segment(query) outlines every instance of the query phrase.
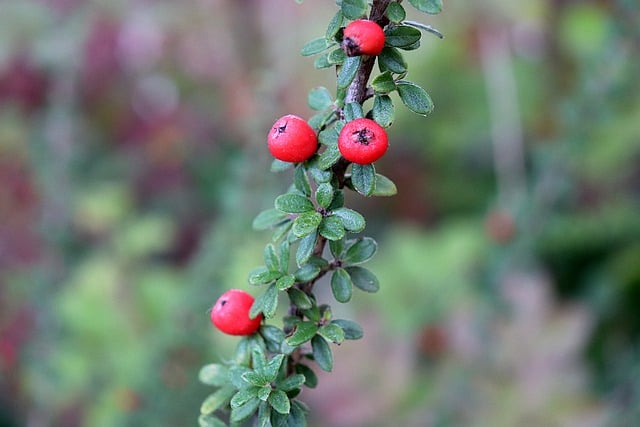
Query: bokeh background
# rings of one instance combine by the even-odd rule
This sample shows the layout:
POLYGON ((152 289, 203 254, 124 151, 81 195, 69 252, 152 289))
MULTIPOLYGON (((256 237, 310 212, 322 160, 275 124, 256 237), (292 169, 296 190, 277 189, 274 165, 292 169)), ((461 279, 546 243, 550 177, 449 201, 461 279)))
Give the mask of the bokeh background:
MULTIPOLYGON (((302 397, 312 407, 311 426, 632 426, 640 424, 640 9, 635 0, 485 0, 479 1, 447 0, 441 16, 409 15, 444 32, 444 41, 425 33, 420 50, 407 53, 411 68, 408 78, 427 88, 437 109, 426 119, 409 113, 395 96, 398 117, 390 132, 392 147, 377 169, 398 183, 398 196, 380 199, 348 198, 348 203, 368 217, 367 233, 379 240, 379 252, 369 266, 380 276, 382 290, 376 295, 356 293, 353 303, 335 310, 365 325, 365 339, 336 348, 335 373, 322 376, 317 390, 305 390, 302 397)), ((287 187, 288 173, 272 174, 264 137, 275 118, 288 113, 310 117, 305 95, 314 86, 334 87, 332 70, 313 70, 313 60, 297 55, 303 43, 322 34, 336 7, 334 2, 279 0, 92 1, 82 0, 0 0, 0 426, 195 426, 201 402, 212 390, 197 382, 199 366, 231 356, 236 339, 224 337, 209 324, 207 311, 221 292, 234 286, 248 289, 247 273, 258 264, 268 235, 250 230, 251 219, 287 187)))

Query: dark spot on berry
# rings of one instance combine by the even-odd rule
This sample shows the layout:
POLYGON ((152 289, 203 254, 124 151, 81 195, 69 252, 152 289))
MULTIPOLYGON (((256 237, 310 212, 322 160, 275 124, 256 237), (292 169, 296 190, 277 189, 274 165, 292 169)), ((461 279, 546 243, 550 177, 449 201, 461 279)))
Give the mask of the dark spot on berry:
POLYGON ((275 127, 274 128, 276 131, 278 135, 285 133, 288 123, 289 122, 285 122, 283 125, 275 127))
POLYGON ((221 302, 220 300, 220 305, 223 306, 227 303, 227 300, 222 300, 221 302))
POLYGON ((364 128, 354 132, 353 135, 357 135, 358 140, 357 142, 363 145, 368 145, 371 140, 373 139, 373 135, 369 130, 369 129, 364 128))
POLYGON ((347 38, 344 38, 342 43, 342 47, 347 56, 351 57, 356 56, 360 56, 362 53, 359 45, 356 41, 349 37, 345 37, 347 38))

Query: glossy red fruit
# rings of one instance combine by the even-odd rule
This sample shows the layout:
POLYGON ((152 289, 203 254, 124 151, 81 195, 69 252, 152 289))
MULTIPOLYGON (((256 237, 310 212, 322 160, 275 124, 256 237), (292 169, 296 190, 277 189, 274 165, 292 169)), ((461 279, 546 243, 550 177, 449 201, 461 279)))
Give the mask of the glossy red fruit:
POLYGON ((385 43, 385 35, 383 29, 376 23, 372 21, 364 19, 360 19, 352 22, 345 27, 343 34, 342 48, 348 56, 354 56, 367 55, 376 56, 381 53, 385 43))
POLYGON ((256 332, 259 328, 261 324, 262 318, 261 314, 253 319, 249 318, 249 312, 254 300, 253 296, 242 290, 235 289, 231 289, 220 296, 211 310, 211 322, 222 332, 231 335, 250 335, 256 332))
POLYGON ((383 156, 387 150, 388 146, 388 138, 385 129, 373 120, 365 118, 358 118, 346 124, 342 129, 338 138, 338 148, 343 157, 349 161, 362 165, 374 162, 383 156))
POLYGON ((267 141, 269 150, 276 159, 287 162, 301 162, 310 158, 316 151, 318 147, 317 135, 308 123, 303 119, 294 115, 286 115, 277 120, 272 127, 268 135, 267 141))

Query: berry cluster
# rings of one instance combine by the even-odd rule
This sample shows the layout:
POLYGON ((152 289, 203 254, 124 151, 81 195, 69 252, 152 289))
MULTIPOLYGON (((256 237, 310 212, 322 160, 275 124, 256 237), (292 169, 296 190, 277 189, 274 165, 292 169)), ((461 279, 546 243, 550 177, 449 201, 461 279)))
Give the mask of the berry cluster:
MULTIPOLYGON (((256 230, 272 230, 272 241, 265 246, 264 264, 249 273, 249 283, 263 289, 256 299, 245 291, 233 289, 221 295, 211 310, 211 321, 221 332, 242 337, 233 360, 226 364, 209 364, 200 371, 200 380, 220 388, 202 404, 201 425, 224 425, 214 413, 219 409, 230 409, 229 419, 233 424, 254 416, 259 426, 304 426, 308 409, 298 398, 303 386, 314 388, 318 380, 312 364, 327 372, 333 369, 332 344, 363 337, 362 328, 352 320, 334 318, 331 306, 318 300, 313 288, 326 276, 334 299, 341 304, 350 301, 355 288, 367 292, 377 292, 379 285, 376 275, 362 265, 376 254, 377 244, 373 238, 354 236, 365 229, 366 221, 360 213, 345 206, 345 191, 354 191, 365 196, 390 196, 396 193, 395 183, 377 172, 374 165, 390 148, 386 129, 393 123, 394 107, 390 94, 396 92, 403 104, 416 113, 427 115, 434 106, 424 89, 404 79, 409 69, 399 50, 415 50, 419 45, 422 25, 405 21, 405 11, 400 1, 374 0, 370 7, 363 1, 343 1, 323 37, 311 41, 302 48, 302 56, 317 55, 316 68, 336 67, 337 87, 335 95, 321 86, 309 92, 308 104, 317 113, 307 120, 291 113, 276 120, 267 135, 267 148, 273 157, 272 172, 293 169, 293 186, 275 199, 274 207, 260 212, 252 222, 256 230), (291 303, 280 328, 264 321, 275 317, 281 295, 286 295, 291 303), (381 72, 369 82, 375 63, 381 72), (364 113, 368 100, 373 100, 370 110, 364 113)), ((412 0, 412 5, 425 12, 437 13, 440 0, 412 0)))

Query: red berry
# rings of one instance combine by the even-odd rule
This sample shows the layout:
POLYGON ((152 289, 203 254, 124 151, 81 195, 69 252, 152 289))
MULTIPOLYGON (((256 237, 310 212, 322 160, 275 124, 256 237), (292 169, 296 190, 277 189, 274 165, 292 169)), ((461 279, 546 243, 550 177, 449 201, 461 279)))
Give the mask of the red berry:
POLYGON ((277 120, 274 124, 268 135, 267 141, 269 150, 276 159, 287 162, 301 162, 307 160, 316 152, 318 145, 316 133, 304 119, 294 115, 286 115, 277 120))
POLYGON ((338 138, 338 148, 343 157, 349 161, 359 164, 369 164, 381 158, 385 153, 388 147, 388 138, 385 129, 374 121, 366 118, 358 118, 346 124, 342 129, 338 138))
POLYGON ((221 332, 231 335, 250 335, 256 332, 259 328, 261 324, 262 318, 261 314, 253 319, 249 318, 249 312, 254 301, 253 297, 245 291, 236 289, 231 289, 220 296, 211 310, 211 321, 221 332))
POLYGON ((370 55, 375 56, 379 55, 384 47, 385 41, 385 37, 383 29, 376 23, 372 21, 364 19, 360 19, 352 22, 345 27, 343 34, 343 40, 342 45, 343 49, 348 56, 370 55))

